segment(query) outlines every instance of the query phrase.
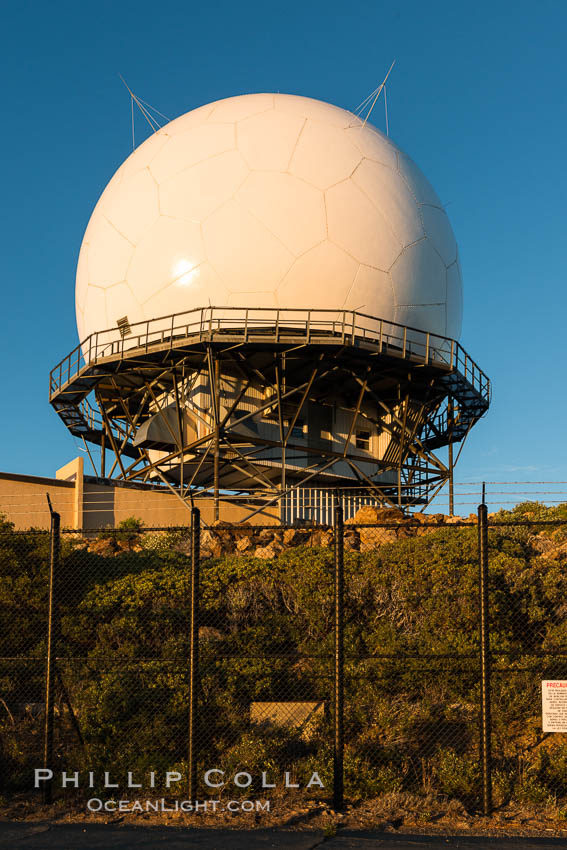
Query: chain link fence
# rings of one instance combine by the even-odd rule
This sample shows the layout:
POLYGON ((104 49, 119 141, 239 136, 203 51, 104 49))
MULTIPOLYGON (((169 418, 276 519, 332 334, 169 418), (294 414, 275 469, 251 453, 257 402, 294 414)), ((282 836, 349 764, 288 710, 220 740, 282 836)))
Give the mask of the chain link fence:
POLYGON ((52 532, 14 532, 6 522, 0 528, 0 780, 3 800, 76 800, 108 796, 129 785, 131 794, 198 799, 208 796, 333 799, 335 806, 397 792, 456 798, 478 813, 511 801, 561 806, 567 805, 567 737, 560 722, 567 722, 560 682, 567 682, 567 518, 541 510, 498 514, 487 520, 481 506, 478 520, 386 512, 387 521, 361 522, 363 513, 343 524, 338 511, 333 526, 259 527, 221 523, 201 530, 196 511, 192 528, 146 529, 134 521, 97 532, 59 531, 55 517, 52 532), (542 726, 542 688, 550 705, 550 719, 542 726), (53 780, 35 782, 37 769, 52 771, 53 780))
POLYGON ((491 627, 492 773, 495 803, 500 806, 512 799, 535 805, 557 805, 563 810, 567 801, 567 732, 550 730, 567 728, 567 696, 562 700, 561 682, 567 686, 567 524, 563 521, 541 519, 541 511, 534 507, 523 521, 516 523, 502 521, 488 530, 488 556, 490 568, 489 605, 491 627), (551 710, 546 725, 542 726, 542 696, 551 710))

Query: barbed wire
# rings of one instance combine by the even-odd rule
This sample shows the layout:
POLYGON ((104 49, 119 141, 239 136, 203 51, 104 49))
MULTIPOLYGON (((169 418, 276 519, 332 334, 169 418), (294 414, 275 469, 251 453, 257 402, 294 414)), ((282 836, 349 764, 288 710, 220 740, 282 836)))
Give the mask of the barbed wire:
MULTIPOLYGON (((125 483, 121 478, 109 478, 96 481, 85 481, 86 486, 93 486, 112 487, 119 490, 131 489, 143 493, 154 493, 158 495, 164 492, 168 492, 168 488, 163 484, 139 485, 135 483, 125 483)), ((468 488, 485 485, 487 486, 538 485, 554 486, 559 485, 567 485, 567 481, 555 480, 545 481, 490 481, 454 482, 454 488, 468 488)), ((346 486, 333 485, 304 488, 326 492, 334 492, 338 489, 342 492, 367 492, 372 490, 372 486, 355 484, 346 486)), ((61 485, 75 484, 65 479, 53 479, 52 485, 56 488, 61 485)), ((265 488, 257 487, 246 488, 246 492, 265 492, 265 488)), ((51 484, 36 484, 32 482, 22 482, 24 486, 27 484, 44 487, 46 492, 51 484)), ((45 491, 39 493, 30 493, 29 498, 45 498, 45 491)), ((237 487, 233 490, 227 490, 227 492, 237 492, 237 487)), ((18 496, 22 493, 18 491, 18 496)))
MULTIPOLYGON (((353 495, 362 493, 372 494, 372 487, 329 487, 297 488, 296 493, 306 490, 313 490, 320 494, 334 495, 338 491, 344 496, 353 495)), ((567 495, 567 489, 559 490, 491 490, 489 495, 519 496, 542 495, 567 495)), ((256 498, 260 496, 271 496, 279 494, 277 490, 267 490, 260 488, 251 488, 244 493, 226 492, 219 495, 224 500, 233 499, 256 498)), ((136 492, 144 494, 143 498, 169 496, 175 495, 168 489, 164 488, 160 490, 134 490, 126 497, 121 496, 121 501, 139 499, 143 496, 135 496, 136 492)), ((84 493, 83 499, 91 503, 99 503, 108 500, 99 493, 84 493)), ((461 490, 459 485, 455 485, 454 490, 456 496, 472 496, 477 495, 476 490, 461 490)), ((46 490, 52 496, 60 501, 75 502, 75 495, 65 496, 46 490)), ((22 498, 22 492, 0 494, 0 500, 15 498, 22 498)), ((45 493, 31 493, 25 495, 26 503, 30 499, 45 499, 45 493)), ((533 482, 539 486, 546 483, 551 485, 562 484, 561 480, 550 482, 533 482)), ((113 488, 112 492, 122 494, 126 488, 118 486, 113 488)), ((500 482, 500 486, 504 486, 507 482, 500 482)), ((204 498, 198 494, 195 494, 197 498, 204 498)), ((510 482, 514 483, 530 483, 528 482, 510 482)))

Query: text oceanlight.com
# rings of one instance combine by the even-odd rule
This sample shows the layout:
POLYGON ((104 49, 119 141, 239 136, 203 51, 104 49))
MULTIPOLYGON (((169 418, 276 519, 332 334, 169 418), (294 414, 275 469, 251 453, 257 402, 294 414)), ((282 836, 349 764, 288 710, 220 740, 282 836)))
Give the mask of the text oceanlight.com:
POLYGON ((171 813, 180 812, 200 814, 223 812, 269 812, 271 800, 245 800, 241 801, 233 800, 226 801, 210 800, 193 801, 189 800, 175 801, 167 801, 163 798, 159 799, 133 800, 103 800, 99 798, 92 798, 87 801, 87 809, 91 812, 116 812, 125 813, 148 812, 171 813))

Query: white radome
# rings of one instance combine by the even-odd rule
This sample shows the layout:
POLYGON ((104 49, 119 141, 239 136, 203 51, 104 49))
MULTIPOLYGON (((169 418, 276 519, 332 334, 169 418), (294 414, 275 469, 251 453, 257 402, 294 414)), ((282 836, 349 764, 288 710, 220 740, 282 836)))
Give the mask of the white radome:
POLYGON ((412 160, 375 128, 336 106, 304 97, 276 94, 251 94, 226 99, 197 108, 164 126, 133 152, 110 180, 91 216, 80 251, 76 282, 77 325, 81 341, 93 332, 115 327, 118 319, 127 317, 130 324, 206 306, 355 310, 452 338, 459 338, 462 312, 462 286, 457 247, 449 220, 436 193, 412 160))

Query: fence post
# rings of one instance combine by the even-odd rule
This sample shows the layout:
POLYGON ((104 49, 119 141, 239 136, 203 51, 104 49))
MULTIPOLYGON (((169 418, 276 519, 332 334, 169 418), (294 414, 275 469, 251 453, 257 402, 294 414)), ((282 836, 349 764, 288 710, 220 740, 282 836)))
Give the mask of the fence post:
POLYGON ((343 760, 344 752, 344 599, 344 539, 343 510, 340 497, 338 494, 335 499, 334 518, 334 549, 335 571, 335 644, 334 697, 334 748, 333 771, 333 806, 336 811, 343 809, 344 787, 343 760))
MULTIPOLYGON (((54 699, 56 640, 57 618, 57 589, 59 573, 60 547, 60 515, 52 509, 51 503, 48 496, 49 507, 51 514, 50 543, 50 560, 47 645, 46 670, 44 747, 44 754, 43 767, 47 770, 53 770, 54 699)), ((43 785, 43 802, 49 805, 52 801, 52 786, 50 780, 43 785)))
POLYGON ((190 593, 189 653, 189 718, 188 741, 188 800, 195 800, 197 795, 197 747, 195 737, 195 732, 197 713, 197 691, 199 672, 199 573, 200 551, 200 512, 198 508, 193 507, 191 511, 191 560, 190 593))
POLYGON ((492 772, 491 749, 491 680, 490 657, 489 608, 488 544, 488 527, 487 506, 483 503, 478 508, 479 593, 479 631, 481 694, 480 743, 480 754, 482 777, 483 815, 489 816, 492 811, 492 772))

